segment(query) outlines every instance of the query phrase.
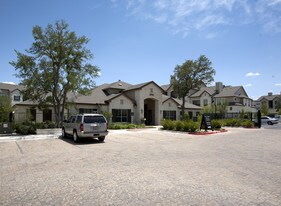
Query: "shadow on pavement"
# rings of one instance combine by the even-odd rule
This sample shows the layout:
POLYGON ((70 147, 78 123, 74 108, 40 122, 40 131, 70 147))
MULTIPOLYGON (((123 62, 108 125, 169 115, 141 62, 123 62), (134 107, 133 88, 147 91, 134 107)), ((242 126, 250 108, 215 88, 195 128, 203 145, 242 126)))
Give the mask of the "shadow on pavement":
POLYGON ((57 139, 59 139, 73 145, 77 145, 92 144, 102 144, 106 142, 102 141, 104 142, 97 140, 99 139, 89 138, 83 138, 79 139, 79 141, 78 142, 74 142, 73 139, 73 137, 72 136, 68 136, 64 138, 61 136, 57 139))

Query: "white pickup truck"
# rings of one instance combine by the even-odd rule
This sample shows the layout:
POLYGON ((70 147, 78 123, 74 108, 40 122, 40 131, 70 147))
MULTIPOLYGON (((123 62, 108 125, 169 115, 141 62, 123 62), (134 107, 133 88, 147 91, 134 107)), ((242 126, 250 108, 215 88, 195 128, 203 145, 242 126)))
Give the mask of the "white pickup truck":
POLYGON ((80 138, 98 138, 99 141, 104 141, 105 137, 108 133, 108 124, 106 118, 101 114, 79 114, 71 116, 68 120, 63 121, 62 132, 62 137, 66 137, 66 135, 72 135, 73 137, 74 142, 78 142, 80 138))

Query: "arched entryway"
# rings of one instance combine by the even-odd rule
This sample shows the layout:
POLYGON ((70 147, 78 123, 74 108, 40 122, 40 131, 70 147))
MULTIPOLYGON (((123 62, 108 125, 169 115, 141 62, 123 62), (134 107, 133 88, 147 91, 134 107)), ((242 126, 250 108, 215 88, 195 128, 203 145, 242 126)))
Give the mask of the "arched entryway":
POLYGON ((148 98, 144 100, 144 118, 146 119, 145 122, 146 125, 155 125, 156 123, 155 115, 156 113, 155 109, 156 107, 156 100, 149 98, 148 98))

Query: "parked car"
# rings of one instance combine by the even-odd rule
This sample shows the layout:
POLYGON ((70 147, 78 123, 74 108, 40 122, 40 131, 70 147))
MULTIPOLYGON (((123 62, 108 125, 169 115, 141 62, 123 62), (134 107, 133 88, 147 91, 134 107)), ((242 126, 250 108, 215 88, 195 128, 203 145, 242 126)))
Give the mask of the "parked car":
POLYGON ((108 124, 106 118, 101 114, 78 114, 71 116, 67 121, 66 119, 63 123, 62 130, 62 137, 64 137, 67 135, 72 135, 73 137, 74 142, 78 142, 80 138, 96 138, 100 141, 104 141, 105 137, 108 133, 108 124))
POLYGON ((278 120, 275 118, 274 118, 267 116, 263 116, 262 115, 261 120, 262 125, 263 123, 267 123, 269 125, 278 124, 278 120))

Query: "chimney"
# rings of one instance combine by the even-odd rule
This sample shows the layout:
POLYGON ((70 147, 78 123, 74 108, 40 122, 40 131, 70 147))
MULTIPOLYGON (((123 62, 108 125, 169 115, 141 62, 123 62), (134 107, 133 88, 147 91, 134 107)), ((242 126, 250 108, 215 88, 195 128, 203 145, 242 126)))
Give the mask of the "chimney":
POLYGON ((268 92, 268 96, 272 96, 274 94, 272 92, 268 92))
POLYGON ((223 83, 221 82, 216 82, 215 86, 216 84, 216 93, 218 94, 222 91, 223 87, 223 83))

